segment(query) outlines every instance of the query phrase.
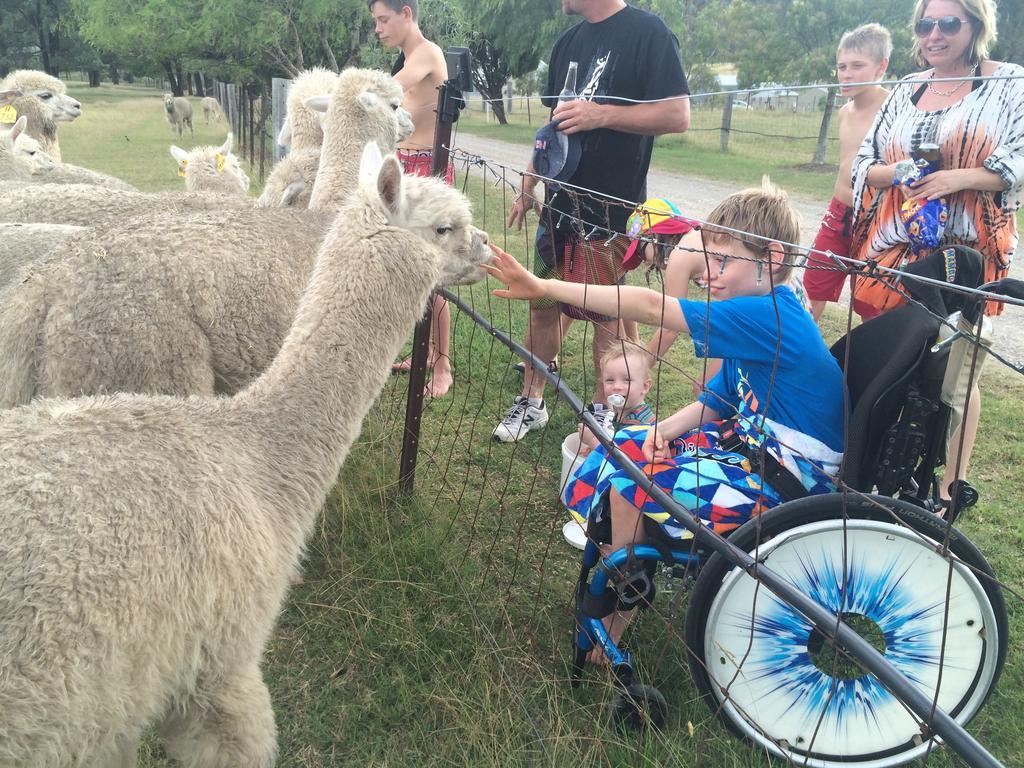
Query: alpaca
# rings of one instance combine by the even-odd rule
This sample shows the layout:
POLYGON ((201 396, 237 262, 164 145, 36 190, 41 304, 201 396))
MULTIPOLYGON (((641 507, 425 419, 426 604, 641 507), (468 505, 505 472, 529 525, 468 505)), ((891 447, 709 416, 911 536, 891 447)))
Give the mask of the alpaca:
POLYGON ((194 148, 189 152, 171 144, 170 152, 178 164, 178 174, 184 178, 187 192, 207 192, 232 197, 247 197, 250 182, 249 178, 242 169, 237 157, 231 153, 233 135, 229 131, 226 141, 219 147, 206 146, 194 148))
POLYGON ((62 159, 57 134, 59 121, 71 122, 80 116, 82 111, 80 102, 68 96, 63 82, 47 73, 36 70, 18 70, 10 74, 0 82, 0 91, 21 90, 22 96, 12 104, 17 113, 28 116, 28 133, 40 143, 43 149, 55 162, 60 163, 62 159))
MULTIPOLYGON (((40 396, 73 396, 118 391, 176 394, 234 393, 265 369, 280 346, 310 274, 313 255, 332 218, 332 212, 236 209, 200 213, 194 207, 187 217, 160 209, 149 215, 106 217, 110 209, 102 209, 104 225, 74 243, 63 258, 28 268, 0 299, 0 408, 10 408, 40 396), (189 248, 189 243, 203 243, 203 248, 189 248)), ((24 220, 77 224, 97 219, 102 202, 92 197, 87 205, 75 205, 77 216, 60 215, 61 199, 51 200, 52 218, 28 218, 24 220)), ((0 191, 0 212, 16 206, 16 216, 29 217, 46 202, 24 190, 0 191)), ((388 108, 381 132, 395 141, 399 131, 399 112, 388 108)), ((334 96, 362 115, 360 98, 336 92, 334 96)), ((331 165, 344 178, 359 178, 343 161, 331 165)), ((393 81, 385 76, 386 93, 392 93, 393 81)), ((358 163, 360 157, 349 154, 341 160, 358 163)), ((349 122, 345 109, 333 112, 349 122)), ((330 146, 352 150, 343 141, 330 146)), ((372 89, 364 96, 381 99, 372 89)), ((114 211, 126 201, 112 203, 114 211)))
POLYGON ((250 198, 219 195, 206 192, 189 193, 185 192, 151 193, 115 189, 86 184, 0 185, 0 223, 55 223, 102 228, 115 227, 137 218, 149 219, 158 214, 174 215, 183 220, 193 215, 215 210, 249 209, 253 206, 250 198))
POLYGON ((87 231, 84 227, 49 224, 0 224, 0 295, 2 295, 4 287, 13 282, 27 265, 36 263, 54 252, 62 252, 73 238, 80 237, 87 231))
POLYGON ((401 107, 402 88, 386 73, 374 70, 347 69, 342 72, 332 94, 313 97, 306 100, 306 106, 318 112, 325 112, 324 137, 318 173, 312 190, 309 207, 315 209, 338 208, 356 186, 358 169, 349 159, 353 154, 358 157, 361 147, 370 141, 376 141, 382 152, 393 152, 401 141, 411 135, 413 126, 409 113, 401 107))
MULTIPOLYGON (((31 138, 24 135, 27 119, 23 116, 16 119, 13 125, 7 130, 0 131, 0 181, 6 182, 13 181, 25 182, 29 180, 34 169, 33 157, 25 155, 21 150, 23 138, 31 138)), ((5 103, 0 99, 0 107, 5 103)))
POLYGON ((322 114, 312 110, 304 104, 307 99, 333 91, 338 81, 338 74, 324 68, 312 68, 301 73, 293 82, 288 92, 285 121, 277 140, 278 144, 290 147, 289 154, 278 162, 267 180, 257 205, 265 207, 288 206, 307 207, 318 170, 323 139, 322 114))
POLYGON ((187 125, 194 139, 193 116, 193 109, 191 104, 185 97, 175 97, 169 93, 165 93, 163 98, 166 117, 171 128, 172 135, 176 133, 179 139, 183 138, 184 127, 187 125))
POLYGON ((333 219, 330 214, 288 209, 247 208, 199 211, 185 217, 162 213, 96 228, 69 244, 57 258, 45 258, 24 268, 0 296, 0 408, 9 408, 37 397, 67 397, 116 391, 174 395, 236 393, 264 370, 280 348, 310 274, 315 254, 333 219))
POLYGON ((219 104, 215 98, 207 96, 202 98, 201 103, 201 108, 203 113, 204 125, 209 125, 213 122, 220 122, 221 118, 221 112, 219 104))
POLYGON ((15 171, 13 175, 6 175, 11 170, 0 165, 0 178, 37 183, 86 183, 126 190, 135 189, 117 178, 87 169, 59 162, 49 154, 60 149, 56 144, 56 122, 52 117, 51 105, 44 104, 37 96, 29 96, 18 90, 0 91, 0 105, 9 106, 19 115, 15 124, 24 122, 24 130, 14 134, 17 138, 19 154, 29 157, 31 165, 29 178, 24 178, 21 172, 15 171), (44 140, 38 140, 39 132, 33 135, 30 128, 33 124, 44 127, 42 133, 44 140))
POLYGON ((377 156, 380 170, 351 198, 319 252, 313 274, 284 345, 266 373, 234 398, 171 398, 120 394, 72 401, 48 400, 0 415, 0 629, 0 766, 132 766, 143 729, 155 723, 171 759, 194 768, 229 766, 270 767, 277 753, 274 712, 259 666, 298 558, 367 412, 389 376, 390 363, 420 317, 430 291, 438 284, 481 279, 487 238, 471 227, 469 203, 460 193, 433 179, 403 178, 397 159, 377 156))

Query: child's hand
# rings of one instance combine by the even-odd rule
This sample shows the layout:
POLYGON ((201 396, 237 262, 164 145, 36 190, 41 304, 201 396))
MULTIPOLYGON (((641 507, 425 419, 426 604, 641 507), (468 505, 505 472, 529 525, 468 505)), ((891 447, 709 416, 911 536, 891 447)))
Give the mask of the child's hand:
POLYGON ((657 425, 653 425, 648 431, 642 449, 646 463, 656 463, 672 457, 669 450, 669 441, 665 440, 658 429, 657 425))
POLYGON ((492 291, 493 295, 503 298, 527 300, 543 298, 545 294, 544 284, 542 280, 528 271, 512 256, 494 244, 489 244, 494 256, 492 263, 483 265, 488 272, 507 286, 507 289, 496 289, 492 291))
POLYGON ((581 423, 578 427, 578 431, 580 442, 580 447, 578 455, 582 457, 589 455, 597 444, 597 440, 593 433, 581 423))

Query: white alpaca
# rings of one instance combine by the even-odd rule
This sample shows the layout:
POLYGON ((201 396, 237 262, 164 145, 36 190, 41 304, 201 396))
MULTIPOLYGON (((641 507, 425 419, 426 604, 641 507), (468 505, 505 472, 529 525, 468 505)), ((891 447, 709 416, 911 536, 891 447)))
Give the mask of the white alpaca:
MULTIPOLYGON (((11 181, 24 182, 29 180, 35 167, 33 156, 28 156, 21 150, 23 139, 30 138, 25 136, 26 118, 21 116, 8 129, 0 131, 0 181, 7 182, 11 181)), ((1 107, 4 101, 0 100, 1 107)))
POLYGON ((231 152, 233 137, 229 131, 226 141, 219 147, 203 146, 187 151, 174 145, 170 146, 170 152, 178 164, 179 175, 185 179, 186 192, 207 192, 232 197, 247 197, 250 182, 249 178, 242 169, 238 158, 231 152))
POLYGON ((338 80, 338 74, 324 68, 312 68, 301 73, 293 82, 289 90, 286 105, 287 115, 277 140, 278 144, 290 147, 289 154, 277 163, 267 180, 258 203, 262 207, 292 206, 307 207, 319 167, 320 154, 323 141, 322 114, 308 108, 304 103, 309 98, 333 92, 338 80))
POLYGON ((194 139, 193 116, 193 107, 186 97, 175 97, 169 93, 165 93, 163 97, 165 116, 171 128, 172 135, 176 133, 180 140, 183 136, 184 127, 187 125, 194 139))
POLYGON ((203 113, 204 125, 210 125, 212 121, 214 123, 221 121, 221 112, 219 104, 215 98, 207 96, 202 98, 201 103, 201 108, 203 113))
POLYGON ((274 713, 259 667, 300 553, 365 416, 388 377, 392 360, 420 317, 430 291, 441 282, 479 280, 488 251, 483 237, 471 227, 468 200, 434 179, 403 178, 396 159, 387 158, 371 184, 352 197, 323 246, 289 335, 271 368, 247 390, 229 399, 150 397, 131 395, 45 401, 0 415, 0 637, 0 766, 130 766, 145 727, 156 723, 170 757, 191 768, 268 768, 277 756, 274 713))
POLYGON ((2 296, 4 287, 16 280, 26 265, 33 264, 54 253, 65 253, 72 241, 85 235, 87 231, 85 227, 51 224, 0 224, 0 294, 2 296))
POLYGON ((28 117, 28 133, 42 145, 43 150, 56 162, 60 163, 62 159, 57 135, 59 122, 70 122, 81 116, 81 103, 68 96, 64 82, 46 73, 36 70, 19 70, 11 73, 0 82, 0 91, 21 91, 21 99, 12 104, 15 110, 28 117))
POLYGON ((16 137, 16 153, 32 161, 28 177, 24 176, 23 169, 12 169, 0 160, 0 180, 11 180, 39 184, 82 183, 93 184, 117 189, 130 190, 134 188, 117 178, 73 165, 62 163, 52 158, 47 151, 46 144, 33 136, 30 127, 34 124, 38 127, 41 123, 52 127, 52 132, 44 131, 43 136, 53 136, 49 146, 50 150, 60 150, 56 145, 56 123, 52 118, 51 108, 37 97, 24 95, 21 89, 0 91, 0 106, 9 107, 18 114, 15 125, 21 124, 24 128, 16 132, 12 128, 8 133, 16 137))
POLYGON ((411 135, 414 127, 408 112, 401 107, 402 89, 393 78, 381 71, 348 69, 341 73, 334 91, 331 95, 318 96, 306 100, 306 106, 326 114, 319 169, 308 206, 315 209, 335 208, 343 204, 358 180, 358 169, 349 159, 360 152, 360 148, 370 141, 376 142, 383 153, 393 152, 401 141, 411 135))
MULTIPOLYGON (((312 257, 334 213, 275 209, 247 210, 242 208, 224 211, 157 213, 146 216, 104 218, 105 225, 75 242, 67 257, 28 267, 0 298, 0 408, 9 408, 40 396, 69 396, 120 391, 178 394, 234 393, 267 367, 281 344, 311 270, 312 257)), ((17 202, 17 215, 28 216, 46 202, 23 191, 0 191, 0 211, 17 202)), ((331 166, 345 178, 358 178, 358 156, 347 154, 346 161, 331 166)), ((98 209, 78 205, 79 218, 67 217, 40 220, 76 224, 98 216, 98 209)), ((399 132, 399 112, 388 108, 391 123, 380 128, 394 143, 399 132)), ((359 100, 336 92, 334 96, 364 112, 359 100)), ((384 76, 385 95, 393 92, 394 81, 384 76)), ((58 216, 60 200, 50 202, 58 216)), ((330 146, 352 149, 342 141, 330 146)), ((93 198, 90 207, 103 203, 93 198)))

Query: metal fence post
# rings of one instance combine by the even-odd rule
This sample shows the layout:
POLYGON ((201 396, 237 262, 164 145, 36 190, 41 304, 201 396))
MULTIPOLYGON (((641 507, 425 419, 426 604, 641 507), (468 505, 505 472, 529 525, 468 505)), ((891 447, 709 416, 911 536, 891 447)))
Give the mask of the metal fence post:
MULTIPOLYGON (((412 492, 414 485, 422 417, 422 407, 425 388, 434 294, 430 295, 424 318, 417 324, 414 334, 404 434, 400 462, 399 486, 406 493, 412 492)), ((452 85, 446 81, 439 90, 432 159, 432 175, 444 178, 448 169, 452 127, 458 109, 452 85)))

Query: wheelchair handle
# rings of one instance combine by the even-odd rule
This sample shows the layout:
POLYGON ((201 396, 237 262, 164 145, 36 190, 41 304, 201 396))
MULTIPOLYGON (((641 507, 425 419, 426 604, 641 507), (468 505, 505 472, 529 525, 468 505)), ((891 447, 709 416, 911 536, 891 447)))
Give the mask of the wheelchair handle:
MULTIPOLYGON (((991 282, 979 286, 978 290, 1022 300, 1024 300, 1024 281, 1012 278, 1005 278, 991 282)), ((965 304, 962 314, 964 318, 972 324, 976 324, 986 302, 995 299, 975 298, 965 304)))

